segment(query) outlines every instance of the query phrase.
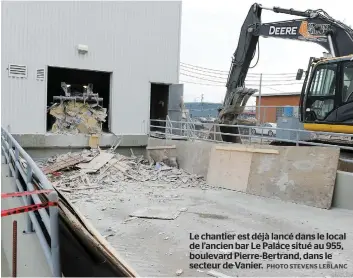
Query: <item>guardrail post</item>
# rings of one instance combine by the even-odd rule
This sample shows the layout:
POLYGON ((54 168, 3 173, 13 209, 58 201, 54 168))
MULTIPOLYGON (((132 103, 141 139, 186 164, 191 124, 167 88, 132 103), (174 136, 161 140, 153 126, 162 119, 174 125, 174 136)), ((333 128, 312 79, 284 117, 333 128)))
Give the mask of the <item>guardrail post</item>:
POLYGON ((10 162, 10 157, 9 148, 7 148, 7 142, 9 145, 9 138, 5 132, 4 141, 5 145, 4 145, 7 156, 6 163, 9 164, 10 162))
POLYGON ((297 130, 296 133, 296 146, 299 146, 299 141, 298 143, 299 139, 299 130, 297 130))
POLYGON ((261 134, 260 145, 262 145, 263 139, 263 134, 264 136, 263 132, 264 134, 263 129, 262 127, 261 134))
POLYGON ((19 175, 19 170, 17 166, 17 161, 19 164, 19 150, 15 145, 15 179, 17 179, 19 175))
POLYGON ((1 160, 2 164, 7 164, 7 162, 5 152, 6 146, 5 142, 3 142, 4 140, 2 136, 1 141, 2 141, 1 144, 2 142, 1 146, 2 144, 1 149, 1 160))
MULTIPOLYGON (((50 234, 51 242, 50 246, 51 246, 52 268, 53 276, 56 277, 62 277, 60 261, 60 256, 59 235, 59 210, 58 206, 51 206, 50 208, 49 206, 50 222, 50 234)), ((48 198, 50 202, 58 202, 58 195, 56 191, 54 191, 49 194, 48 198)))
POLYGON ((216 126, 214 123, 213 129, 213 133, 214 141, 216 141, 216 134, 217 128, 216 130, 216 126))
MULTIPOLYGON (((7 151, 8 151, 8 164, 11 164, 12 157, 11 153, 12 147, 12 141, 10 137, 8 137, 8 143, 9 147, 7 151)), ((13 177, 12 171, 10 169, 9 173, 9 177, 13 177)))
POLYGON ((4 142, 4 138, 3 134, 4 135, 1 129, 1 160, 2 164, 6 164, 6 160, 5 153, 3 147, 5 148, 4 144, 3 140, 4 142))
MULTIPOLYGON (((27 234, 32 233, 34 232, 33 225, 29 214, 27 213, 26 219, 27 217, 26 224, 26 230, 23 232, 27 234)), ((29 165, 28 163, 27 165, 26 185, 27 189, 25 190, 28 190, 28 188, 27 184, 31 182, 32 178, 32 170, 29 165)), ((31 205, 32 203, 32 199, 31 195, 29 195, 25 198, 27 198, 27 205, 31 205)))
MULTIPOLYGON (((249 131, 249 142, 251 145, 252 140, 251 142, 252 135, 252 131, 251 133, 252 128, 251 127, 247 128, 249 129, 248 133, 249 131)), ((240 132, 240 129, 239 130, 240 132)))

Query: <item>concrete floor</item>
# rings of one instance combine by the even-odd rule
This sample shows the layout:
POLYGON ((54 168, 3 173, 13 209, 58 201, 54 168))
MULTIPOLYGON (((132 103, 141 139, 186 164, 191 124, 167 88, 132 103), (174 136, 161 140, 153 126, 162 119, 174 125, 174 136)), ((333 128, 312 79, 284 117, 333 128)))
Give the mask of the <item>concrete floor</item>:
MULTIPOLYGON (((347 239, 342 242, 343 250, 327 252, 333 253, 333 259, 292 261, 280 260, 267 261, 262 259, 254 262, 260 262, 264 263, 264 268, 259 270, 249 269, 235 269, 229 270, 221 268, 216 270, 225 274, 233 276, 353 276, 353 211, 347 211, 338 209, 324 210, 248 195, 227 190, 202 190, 198 188, 174 188, 169 184, 135 183, 117 183, 114 185, 106 184, 104 189, 92 190, 69 195, 64 193, 93 224, 103 236, 107 236, 108 241, 141 276, 150 276, 167 277, 174 276, 178 268, 183 270, 182 276, 207 276, 207 269, 203 272, 188 268, 191 262, 200 262, 204 260, 189 260, 190 234, 217 233, 294 233, 310 234, 323 233, 347 233, 347 239), (124 220, 129 218, 129 214, 139 209, 157 205, 170 212, 182 208, 187 208, 174 220, 145 219, 139 218, 124 222, 124 220), (348 269, 335 270, 325 269, 267 269, 265 264, 270 263, 288 264, 297 263, 314 263, 327 264, 348 263, 348 269)), ((257 253, 263 251, 243 250, 244 253, 257 253)), ((223 252, 216 249, 208 252, 218 254, 223 252)), ((280 243, 292 243, 295 241, 280 241, 280 243)), ((268 252, 277 253, 279 250, 268 250, 268 252)), ((280 253, 292 253, 287 251, 281 250, 280 253)), ((302 256, 305 250, 298 250, 302 256)), ((233 241, 223 241, 228 244, 233 241)), ((251 241, 241 241, 246 244, 251 241)), ((213 244, 221 241, 212 241, 213 244)))
MULTIPOLYGON (((10 270, 10 266, 5 254, 5 251, 2 246, 1 251, 1 277, 11 277, 12 274, 10 270)), ((3 243, 0 244, 3 246, 3 243)))

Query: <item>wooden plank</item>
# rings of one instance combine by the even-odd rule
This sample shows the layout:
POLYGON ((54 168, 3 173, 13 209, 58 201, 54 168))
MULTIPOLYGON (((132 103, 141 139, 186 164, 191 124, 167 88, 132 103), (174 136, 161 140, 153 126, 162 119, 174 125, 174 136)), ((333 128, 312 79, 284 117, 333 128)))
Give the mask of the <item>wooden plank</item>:
POLYGON ((107 163, 114 157, 114 154, 109 153, 105 152, 101 152, 100 154, 93 159, 88 163, 81 163, 77 165, 77 167, 82 169, 86 171, 85 172, 89 171, 90 172, 95 172, 97 171, 107 163))
POLYGON ((43 173, 45 174, 49 174, 62 169, 73 166, 81 162, 86 159, 80 154, 78 155, 73 155, 64 160, 61 160, 49 166, 42 169, 43 173))
POLYGON ((150 146, 146 147, 146 150, 156 150, 171 149, 176 149, 176 145, 172 145, 168 146, 150 146))
POLYGON ((247 147, 231 146, 216 146, 216 150, 230 151, 247 152, 255 153, 274 154, 279 154, 279 152, 278 150, 270 149, 264 149, 247 147))

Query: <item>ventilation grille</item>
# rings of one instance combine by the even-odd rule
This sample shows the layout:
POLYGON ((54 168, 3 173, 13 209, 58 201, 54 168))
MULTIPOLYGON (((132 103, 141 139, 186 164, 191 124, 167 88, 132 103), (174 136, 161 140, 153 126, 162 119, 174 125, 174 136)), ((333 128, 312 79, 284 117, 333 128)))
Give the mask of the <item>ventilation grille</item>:
POLYGON ((36 79, 40 81, 43 81, 44 79, 44 69, 37 69, 36 74, 36 79))
POLYGON ((8 71, 9 77, 27 78, 27 66, 14 64, 9 64, 8 71))

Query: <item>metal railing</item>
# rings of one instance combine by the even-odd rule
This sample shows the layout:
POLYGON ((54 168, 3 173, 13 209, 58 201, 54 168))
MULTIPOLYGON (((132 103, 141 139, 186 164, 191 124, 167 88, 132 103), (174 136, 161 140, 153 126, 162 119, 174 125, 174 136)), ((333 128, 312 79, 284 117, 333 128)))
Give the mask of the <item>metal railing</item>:
MULTIPOLYGON (((287 105, 283 106, 263 105, 255 105, 253 106, 246 106, 243 112, 239 114, 238 119, 245 120, 247 119, 252 120, 258 124, 269 122, 276 123, 278 117, 282 117, 287 113, 286 108, 290 110, 294 117, 298 117, 299 110, 299 106, 287 105)), ((206 109, 188 109, 188 115, 192 115, 196 119, 204 118, 208 119, 208 116, 201 116, 201 114, 218 115, 218 110, 215 108, 210 109, 204 108, 206 109), (195 116, 195 114, 198 115, 200 116, 195 116)))
MULTIPOLYGON (((336 133, 328 132, 320 132, 297 129, 292 129, 272 127, 258 126, 238 125, 234 125, 220 124, 212 123, 212 128, 205 130, 198 130, 198 133, 202 133, 206 136, 195 136, 195 132, 193 137, 186 137, 187 140, 200 140, 216 142, 223 142, 220 138, 221 135, 226 135, 243 138, 246 138, 250 144, 253 143, 258 143, 262 144, 266 142, 276 141, 280 141, 290 143, 295 143, 296 147, 301 144, 317 146, 332 147, 338 147, 344 150, 353 150, 353 147, 334 144, 319 143, 315 142, 300 140, 301 136, 301 133, 306 133, 312 138, 317 138, 319 135, 339 137, 348 137, 353 138, 353 134, 336 133), (295 133, 295 139, 287 139, 276 137, 270 137, 265 135, 268 133, 262 132, 258 135, 253 133, 252 131, 254 128, 264 130, 271 130, 278 131, 286 131, 295 133), (240 129, 247 130, 246 134, 241 132, 238 134, 229 133, 225 133, 220 131, 216 131, 216 127, 237 127, 240 129)), ((173 127, 173 124, 177 124, 179 125, 182 123, 186 124, 186 122, 170 121, 169 119, 168 128, 170 130, 181 130, 181 128, 173 127)), ((156 120, 154 119, 150 122, 166 122, 166 120, 156 120)), ((163 130, 163 126, 155 126, 151 124, 150 127, 157 127, 163 130)))
MULTIPOLYGON (((2 156, 4 156, 10 169, 10 176, 15 179, 16 187, 19 192, 30 191, 36 190, 33 183, 37 183, 42 189, 53 190, 48 196, 49 202, 58 202, 58 195, 47 178, 32 159, 25 151, 8 131, 1 127, 1 146, 2 156)), ((56 206, 51 206, 48 213, 47 209, 44 208, 37 210, 41 221, 44 225, 44 227, 41 226, 36 215, 33 211, 27 212, 26 227, 25 233, 30 233, 35 232, 37 235, 47 261, 54 277, 61 277, 62 275, 61 271, 59 237, 59 208, 56 206), (44 234, 48 234, 50 238, 49 244, 44 234)), ((32 195, 22 196, 25 205, 42 204, 42 202, 36 193, 32 195)))

